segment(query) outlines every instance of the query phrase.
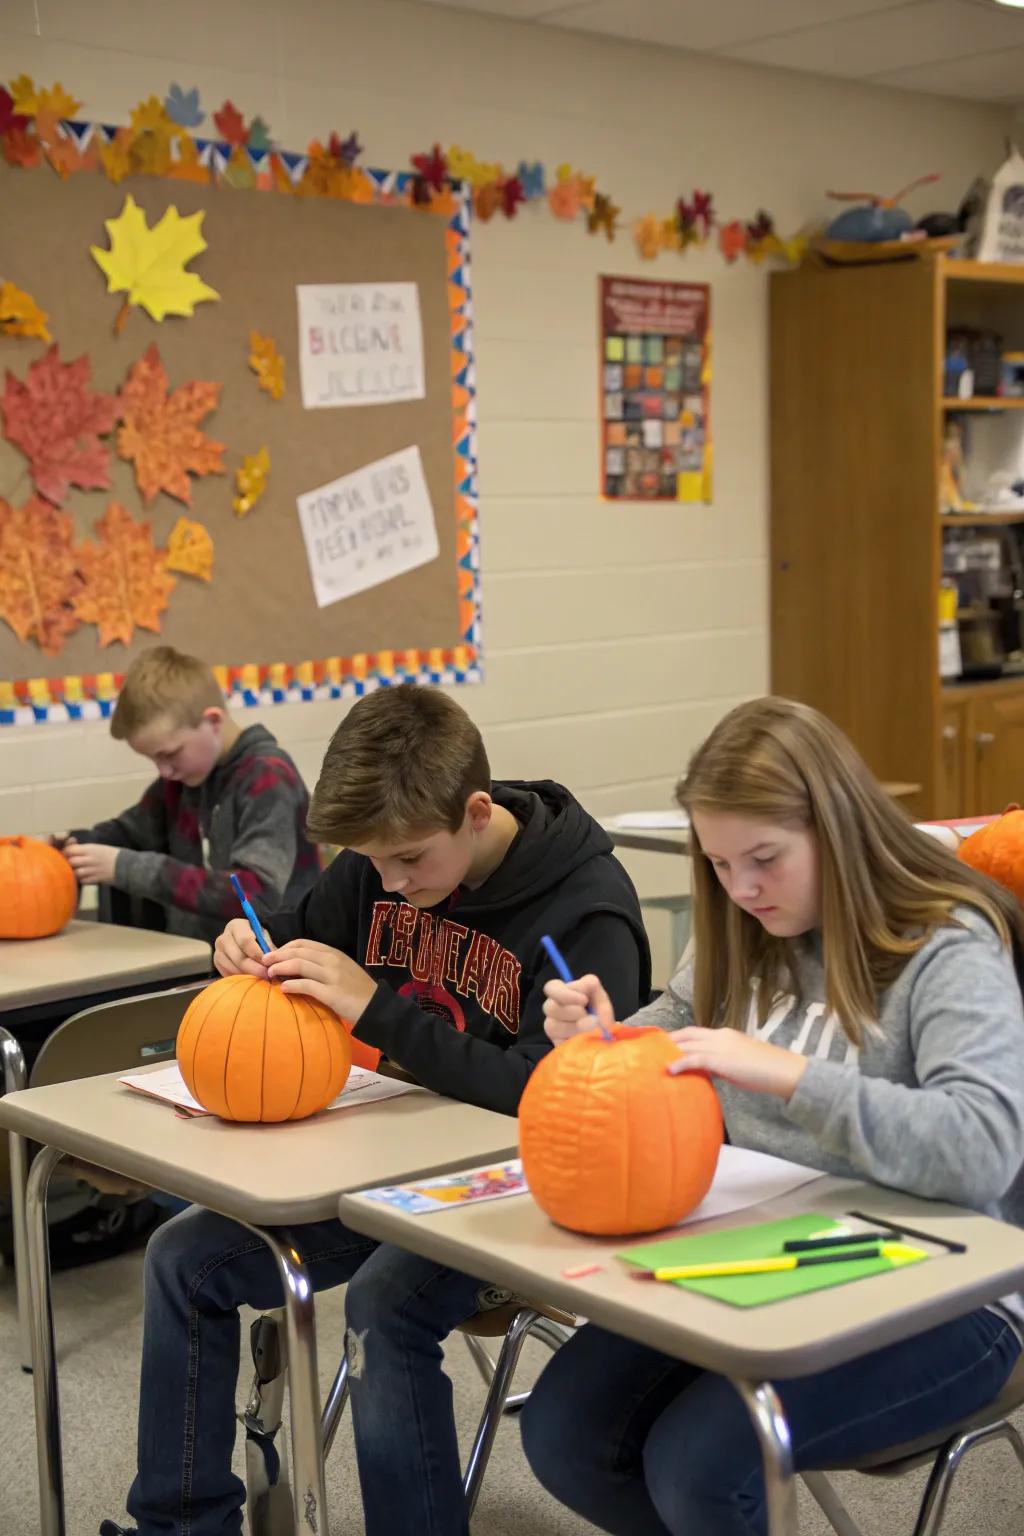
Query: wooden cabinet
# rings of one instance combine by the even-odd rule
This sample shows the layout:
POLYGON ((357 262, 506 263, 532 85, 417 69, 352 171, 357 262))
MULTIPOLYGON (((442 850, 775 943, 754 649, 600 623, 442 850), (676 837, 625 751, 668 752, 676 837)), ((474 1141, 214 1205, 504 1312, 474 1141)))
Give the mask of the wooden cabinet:
MULTIPOLYGON (((1024 800, 1024 677, 944 687, 938 672, 938 602, 944 527, 1024 521, 1024 513, 940 516, 940 468, 947 415, 964 404, 942 399, 943 359, 946 325, 992 326, 1007 346, 1024 348, 1024 268, 928 257, 860 266, 829 267, 809 262, 789 273, 772 274, 770 287, 771 451, 771 642, 773 691, 817 706, 847 732, 879 779, 919 783, 922 792, 906 805, 916 817, 948 817, 996 811, 1009 801, 1024 800)), ((969 401, 969 409, 1024 411, 1024 400, 969 401)))

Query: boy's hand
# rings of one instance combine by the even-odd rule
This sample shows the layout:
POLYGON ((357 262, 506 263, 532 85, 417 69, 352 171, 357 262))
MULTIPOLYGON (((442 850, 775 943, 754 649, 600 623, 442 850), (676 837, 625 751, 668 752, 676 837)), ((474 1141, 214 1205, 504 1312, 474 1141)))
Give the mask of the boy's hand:
POLYGON ((268 979, 264 958, 247 919, 237 918, 231 920, 216 940, 213 957, 215 969, 223 976, 242 974, 252 975, 262 980, 268 979))
POLYGON ((81 844, 72 842, 64 848, 64 854, 81 884, 111 884, 114 879, 118 848, 102 844, 81 844))
POLYGON ((76 840, 71 834, 51 834, 47 840, 50 846, 61 852, 65 852, 70 848, 76 846, 76 840))
POLYGON ((612 1001, 596 976, 588 975, 573 980, 571 985, 558 980, 550 980, 544 986, 545 1033, 557 1045, 577 1034, 591 1029, 600 1024, 609 1027, 615 1023, 612 1001))
POLYGON ((283 991, 305 994, 319 1001, 352 1024, 357 1024, 378 986, 369 974, 352 959, 330 946, 307 939, 296 939, 264 957, 269 978, 281 982, 283 991))
POLYGON ((755 1039, 735 1029, 723 1027, 712 1029, 690 1026, 670 1034, 669 1038, 680 1048, 680 1058, 668 1065, 668 1072, 673 1076, 688 1071, 700 1071, 722 1079, 750 1092, 770 1094, 789 1102, 807 1066, 807 1058, 778 1046, 755 1039))

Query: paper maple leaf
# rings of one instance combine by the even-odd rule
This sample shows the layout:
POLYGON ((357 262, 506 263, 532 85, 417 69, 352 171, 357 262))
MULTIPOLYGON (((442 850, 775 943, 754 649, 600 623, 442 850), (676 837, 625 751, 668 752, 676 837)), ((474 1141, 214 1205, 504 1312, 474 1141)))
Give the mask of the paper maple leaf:
POLYGON ((48 656, 58 653, 67 637, 79 626, 72 606, 83 586, 73 541, 73 523, 70 514, 60 512, 43 501, 34 498, 17 510, 0 498, 0 615, 23 643, 33 639, 48 656))
POLYGON ((213 382, 191 381, 168 394, 168 378, 155 343, 131 369, 117 401, 123 423, 117 435, 118 456, 134 463, 137 484, 147 506, 161 490, 191 505, 191 475, 223 474, 223 444, 208 439, 197 424, 218 405, 221 386, 213 382))
POLYGON ((256 454, 244 456, 241 466, 235 471, 235 479, 237 494, 233 500, 233 505, 236 516, 241 517, 246 516, 265 491, 271 466, 269 452, 266 446, 262 446, 256 454))
POLYGON ((16 112, 13 97, 5 88, 0 87, 0 136, 14 129, 24 129, 30 120, 27 114, 16 112))
POLYGON ((154 547, 149 523, 134 521, 122 505, 111 501, 105 516, 94 524, 100 541, 86 541, 79 547, 79 565, 84 585, 72 604, 78 620, 98 625, 100 645, 105 646, 117 640, 128 645, 136 627, 156 632, 160 631, 160 613, 164 611, 177 580, 166 570, 167 550, 154 547))
POLYGON ((35 134, 24 128, 15 127, 6 132, 0 141, 6 161, 13 166, 29 169, 38 165, 42 157, 42 146, 35 134))
POLYGON ((281 399, 285 391, 284 370, 284 361, 272 337, 254 330, 249 333, 250 352, 248 361, 250 367, 256 374, 259 387, 276 400, 281 399))
POLYGON ((13 336, 37 338, 48 342, 52 339, 47 326, 48 316, 36 303, 31 296, 7 280, 0 284, 0 333, 13 336))
POLYGON ((85 354, 73 363, 61 363, 56 345, 30 367, 24 384, 8 372, 0 407, 5 422, 5 436, 27 456, 34 485, 42 495, 59 506, 73 484, 85 489, 109 487, 110 451, 98 438, 112 430, 120 413, 114 396, 90 391, 91 363, 85 354))
POLYGON ((248 130, 240 113, 229 98, 213 116, 214 123, 222 140, 233 146, 245 145, 248 138, 248 130))
POLYGON ((51 113, 57 118, 72 119, 81 107, 81 102, 72 97, 58 80, 53 87, 36 91, 36 115, 46 112, 51 113))
POLYGON ((192 315, 196 303, 221 297, 196 274, 184 270, 185 264, 208 247, 200 232, 203 211, 182 219, 174 206, 167 208, 159 222, 149 230, 143 213, 129 193, 119 216, 104 223, 112 245, 109 250, 91 246, 91 253, 107 278, 107 292, 127 292, 116 327, 122 327, 130 306, 142 306, 156 322, 162 321, 167 314, 192 315))
POLYGON ((207 582, 211 581, 214 556, 214 544, 211 536, 203 524, 180 516, 169 536, 166 563, 166 569, 193 576, 207 582))

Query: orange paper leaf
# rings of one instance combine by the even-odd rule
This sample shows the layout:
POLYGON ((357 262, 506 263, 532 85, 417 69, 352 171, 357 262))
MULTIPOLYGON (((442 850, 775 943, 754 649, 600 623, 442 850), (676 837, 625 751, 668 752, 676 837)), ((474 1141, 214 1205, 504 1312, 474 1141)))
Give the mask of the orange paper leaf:
POLYGON ((112 430, 120 412, 113 396, 90 390, 91 364, 87 355, 71 363, 62 363, 56 345, 29 367, 24 384, 8 372, 0 407, 6 437, 27 456, 35 488, 56 505, 64 501, 72 484, 85 489, 109 487, 110 453, 100 438, 112 430))
POLYGON ((169 537, 166 564, 167 569, 196 577, 207 582, 211 580, 214 557, 214 547, 212 537, 203 524, 180 515, 169 537))
POLYGON ((38 165, 42 157, 42 147, 37 137, 25 127, 16 127, 9 130, 0 140, 6 161, 13 166, 29 169, 38 165))
POLYGON ((0 332, 13 336, 36 338, 49 342, 51 338, 47 325, 48 315, 40 309, 32 297, 8 281, 0 283, 0 332))
MULTIPOLYGON (((35 93, 35 110, 37 117, 43 113, 51 113, 55 118, 72 119, 80 108, 81 103, 70 95, 58 80, 52 88, 42 89, 35 93)), ((12 91, 17 102, 18 96, 12 91)), ((17 110, 26 110, 20 106, 17 110)))
POLYGON ((285 389, 284 376, 284 361, 272 337, 264 335, 254 330, 249 333, 250 352, 249 357, 249 366, 256 373, 259 387, 276 400, 282 398, 285 389))
POLYGON ((246 515, 264 493, 271 466, 268 448, 264 445, 256 454, 244 456, 241 466, 236 470, 235 479, 237 494, 233 501, 236 516, 241 517, 246 515))
POLYGON ((111 501, 104 517, 95 524, 99 542, 85 541, 79 550, 79 563, 85 587, 74 600, 74 611, 79 621, 97 624, 102 647, 118 641, 128 645, 137 627, 160 632, 160 617, 177 582, 166 570, 167 550, 154 547, 149 523, 135 522, 121 504, 111 501))
POLYGON ((72 518, 35 497, 18 510, 0 498, 0 615, 23 643, 33 639, 48 656, 58 653, 79 622, 72 606, 83 587, 74 546, 72 518))
POLYGON ((223 474, 223 444, 208 439, 198 425, 217 406, 221 387, 218 383, 192 381, 168 394, 168 379, 155 343, 131 369, 118 401, 123 421, 117 440, 118 456, 134 463, 137 484, 147 506, 161 490, 191 505, 191 475, 223 474))
POLYGON ((177 141, 177 153, 166 173, 169 178, 204 184, 210 183, 210 172, 200 161, 198 148, 193 138, 187 132, 180 132, 177 141))

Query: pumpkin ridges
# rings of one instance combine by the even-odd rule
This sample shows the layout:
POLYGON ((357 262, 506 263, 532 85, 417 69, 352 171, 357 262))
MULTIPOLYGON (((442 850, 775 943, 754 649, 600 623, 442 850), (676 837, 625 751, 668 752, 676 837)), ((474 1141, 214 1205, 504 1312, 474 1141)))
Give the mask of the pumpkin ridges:
POLYGON ((284 1118, 290 1120, 294 1118, 296 1111, 302 1103, 306 1072, 306 1062, 305 1045, 303 1040, 298 1011, 293 1002, 290 994, 283 993, 279 994, 287 1001, 290 1009, 292 1022, 300 1048, 301 1058, 301 1067, 297 1089, 292 1105, 288 1113, 284 1118))
POLYGON ((238 1000, 228 1033, 227 1040, 223 1053, 224 1064, 221 1085, 221 1101, 229 1113, 231 1107, 228 1092, 228 1073, 230 1061, 230 1050, 235 1031, 249 988, 239 986, 234 989, 238 994, 238 1000))
POLYGON ((195 1057, 203 1027, 216 999, 210 995, 210 987, 205 987, 188 1007, 180 1025, 176 1042, 176 1055, 189 1091, 196 1097, 193 1086, 195 1057), (191 1055, 186 1063, 182 1056, 184 1037, 185 1047, 191 1044, 191 1055), (205 1010, 200 1007, 202 999, 206 1002, 205 1010))
POLYGON ((39 839, 15 836, 0 838, 0 938, 19 940, 46 937, 60 930, 73 916, 78 900, 78 885, 73 872, 61 853, 39 839))

